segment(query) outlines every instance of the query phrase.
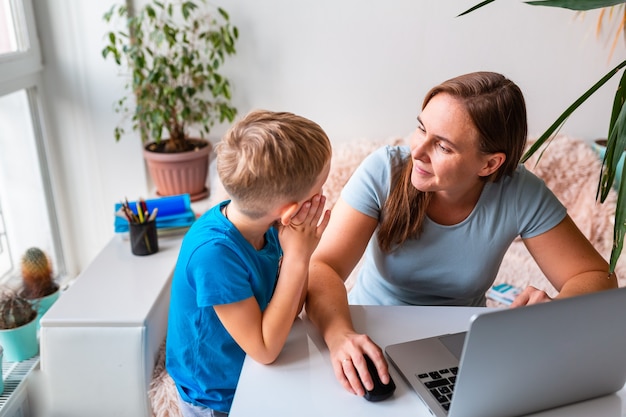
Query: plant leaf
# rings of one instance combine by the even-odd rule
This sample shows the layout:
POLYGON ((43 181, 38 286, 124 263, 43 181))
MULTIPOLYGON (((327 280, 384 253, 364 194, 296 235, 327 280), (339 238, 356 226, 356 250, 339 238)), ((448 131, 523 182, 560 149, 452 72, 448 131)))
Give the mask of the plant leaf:
POLYGON ((605 75, 564 111, 552 125, 544 132, 524 155, 522 158, 521 162, 525 162, 531 156, 558 130, 572 113, 594 93, 610 79, 621 69, 626 66, 626 60, 619 64, 605 75))
POLYGON ((623 186, 623 181, 625 181, 626 171, 624 171, 622 177, 622 182, 619 187, 615 219, 614 232, 613 247, 611 252, 610 261, 609 273, 614 272, 618 260, 623 249, 624 239, 626 228, 626 206, 624 203, 626 200, 626 187, 623 186))
POLYGON ((459 17, 468 14, 473 11, 495 1, 496 0, 486 0, 474 6, 462 13, 456 16, 459 17))
POLYGON ((583 11, 612 6, 624 3, 624 0, 535 0, 533 1, 526 1, 525 3, 536 6, 544 6, 564 8, 572 10, 583 11))
POLYGON ((618 86, 615 95, 612 111, 609 127, 609 135, 613 129, 617 119, 621 111, 623 105, 626 100, 626 70, 622 75, 618 86))
MULTIPOLYGON (((622 157, 626 146, 626 106, 622 106, 619 116, 609 136, 607 143, 607 147, 603 164, 603 171, 606 165, 607 173, 601 175, 602 196, 601 201, 603 202, 612 186, 618 163, 622 157)), ((622 171, 622 180, 617 191, 617 203, 615 217, 613 246, 610 259, 610 272, 614 271, 618 259, 623 249, 624 239, 626 232, 626 186, 624 185, 626 180, 626 171, 622 171)))
POLYGON ((598 192, 601 202, 604 202, 614 182, 615 175, 617 170, 617 166, 626 146, 626 106, 622 106, 620 113, 607 139, 606 149, 602 167, 598 192))
POLYGON ((224 18, 224 20, 228 21, 229 19, 229 14, 223 8, 219 7, 218 6, 218 11, 220 15, 224 18))

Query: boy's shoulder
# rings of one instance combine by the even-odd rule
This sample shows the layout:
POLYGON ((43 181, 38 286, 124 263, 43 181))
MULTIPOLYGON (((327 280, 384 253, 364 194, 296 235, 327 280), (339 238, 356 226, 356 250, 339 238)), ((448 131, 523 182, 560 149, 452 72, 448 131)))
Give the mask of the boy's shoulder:
POLYGON ((195 246, 209 241, 220 240, 229 240, 230 233, 229 232, 229 228, 235 227, 224 218, 220 211, 220 205, 218 205, 213 207, 200 216, 196 220, 186 233, 183 239, 183 246, 191 244, 195 246))

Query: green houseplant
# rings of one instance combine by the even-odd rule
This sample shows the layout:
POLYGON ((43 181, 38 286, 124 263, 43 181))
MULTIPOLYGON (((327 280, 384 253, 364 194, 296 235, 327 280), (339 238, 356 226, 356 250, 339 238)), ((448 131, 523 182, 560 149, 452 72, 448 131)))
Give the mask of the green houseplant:
MULTIPOLYGON (((208 172, 208 158, 211 148, 210 142, 204 139, 216 122, 233 122, 238 110, 231 104, 231 82, 221 71, 227 57, 236 53, 235 44, 238 37, 238 28, 231 24, 228 13, 222 8, 210 8, 205 1, 151 0, 135 14, 125 5, 114 5, 103 17, 109 24, 120 19, 125 20, 127 26, 121 30, 113 30, 107 33, 107 45, 101 50, 104 58, 112 57, 116 65, 126 71, 129 78, 126 95, 115 103, 115 111, 132 116, 132 128, 140 133, 148 166, 159 195, 190 193, 193 200, 206 196, 204 188, 208 172), (199 168, 187 175, 197 183, 179 189, 160 182, 176 175, 155 172, 162 160, 176 154, 183 161, 177 164, 183 167, 191 165, 189 159, 196 155, 202 155, 205 168, 199 168), (191 136, 191 129, 196 129, 200 137, 191 136), (157 162, 152 162, 151 156, 156 156, 157 162)), ((125 132, 123 127, 117 126, 113 132, 118 141, 125 132)))
MULTIPOLYGON (((610 259, 610 272, 614 271, 623 248, 626 231, 626 187, 624 177, 626 171, 622 172, 622 180, 616 182, 616 175, 622 154, 626 146, 626 107, 624 103, 626 99, 626 72, 623 72, 615 93, 610 121, 608 128, 607 144, 599 180, 597 197, 602 203, 606 199, 612 186, 616 183, 617 193, 617 206, 615 215, 613 248, 610 259)), ((562 113, 554 122, 537 140, 521 159, 525 161, 536 152, 548 145, 550 141, 574 111, 610 79, 621 71, 626 65, 625 59, 594 84, 562 113)), ((525 2, 531 5, 556 7, 579 11, 584 11, 625 5, 626 1, 608 0, 540 0, 525 2)), ((458 16, 465 15, 491 3, 496 0, 485 0, 462 13, 458 16)), ((619 30, 626 30, 622 25, 619 30)))
POLYGON ((31 358, 38 353, 39 347, 37 339, 37 329, 36 322, 37 312, 35 306, 28 300, 22 297, 15 291, 8 289, 4 289, 0 294, 0 344, 4 349, 4 360, 12 362, 17 362, 31 358))

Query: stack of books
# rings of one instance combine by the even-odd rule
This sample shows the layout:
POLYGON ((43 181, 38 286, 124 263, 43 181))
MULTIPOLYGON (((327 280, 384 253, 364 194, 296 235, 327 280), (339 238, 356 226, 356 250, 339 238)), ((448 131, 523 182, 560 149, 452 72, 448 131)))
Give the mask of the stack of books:
POLYGON ((507 283, 500 283, 492 286, 488 291, 486 295, 488 299, 489 298, 497 302, 501 303, 505 305, 510 305, 519 294, 521 293, 522 289, 507 283))
MULTIPOLYGON (((143 200, 142 204, 150 214, 156 209, 156 224, 158 235, 173 234, 186 231, 193 223, 197 218, 191 207, 190 194, 181 194, 181 195, 161 197, 153 199, 143 200)), ((115 215, 115 219, 114 223, 115 233, 128 233, 129 229, 129 224, 127 219, 123 216, 115 215)), ((136 213, 137 202, 129 202, 128 206, 136 213)), ((119 212, 124 203, 117 203, 115 206, 115 213, 119 212)))

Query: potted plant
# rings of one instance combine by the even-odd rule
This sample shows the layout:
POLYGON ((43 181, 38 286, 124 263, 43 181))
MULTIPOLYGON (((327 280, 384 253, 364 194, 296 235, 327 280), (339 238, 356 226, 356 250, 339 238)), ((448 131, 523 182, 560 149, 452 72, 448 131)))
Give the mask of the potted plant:
POLYGON ((39 319, 59 297, 60 293, 60 286, 54 279, 52 264, 50 259, 44 251, 37 247, 30 247, 23 255, 21 259, 21 269, 22 287, 18 294, 36 306, 39 319))
POLYGON ((17 362, 28 359, 36 355, 39 350, 36 321, 37 313, 35 306, 16 292, 9 289, 4 289, 0 295, 0 343, 4 350, 3 352, 4 360, 11 362, 17 362))
MULTIPOLYGON (((126 5, 114 5, 104 16, 105 22, 113 22, 114 17, 126 19, 127 27, 122 30, 109 31, 107 35, 108 42, 101 52, 104 58, 113 57, 116 65, 128 71, 129 81, 126 87, 128 94, 115 103, 115 111, 132 115, 132 129, 140 132, 144 148, 144 157, 159 195, 190 194, 193 201, 206 197, 208 193, 206 187, 209 157, 212 148, 210 142, 205 139, 216 122, 233 122, 238 110, 231 104, 231 82, 221 71, 226 58, 236 53, 235 44, 238 37, 238 28, 231 24, 228 13, 222 8, 209 9, 205 1, 153 0, 146 4, 134 15, 126 5), (173 168, 161 166, 173 158, 176 168, 187 168, 189 172, 175 173, 173 168), (200 137, 193 137, 190 130, 195 128, 200 137), (193 163, 196 159, 200 159, 198 167, 193 163)), ((119 140, 124 133, 123 127, 119 126, 114 129, 115 140, 119 140)))
MULTIPOLYGON (((598 191, 598 197, 603 203, 614 183, 617 190, 617 205, 614 226, 614 240, 610 260, 610 272, 614 272, 618 260, 622 251, 626 234, 626 187, 624 179, 616 180, 616 174, 621 171, 620 164, 624 149, 626 149, 626 105, 626 73, 623 73, 615 93, 609 126, 605 153, 599 178, 598 191)), ((522 159, 523 163, 545 144, 549 144, 551 139, 575 110, 610 79, 626 67, 626 60, 624 60, 599 80, 564 111, 550 127, 546 130, 526 153, 522 159)), ((625 18, 624 9, 626 1, 608 0, 537 0, 527 2, 528 4, 563 8, 579 11, 607 8, 610 12, 617 10, 621 14, 621 18, 625 18), (616 5, 618 9, 610 9, 616 5)), ((459 15, 465 15, 491 3, 496 0, 487 0, 479 3, 459 15)), ((617 30, 626 32, 626 28, 622 23, 617 30)), ((605 15, 601 13, 600 20, 605 15)))

